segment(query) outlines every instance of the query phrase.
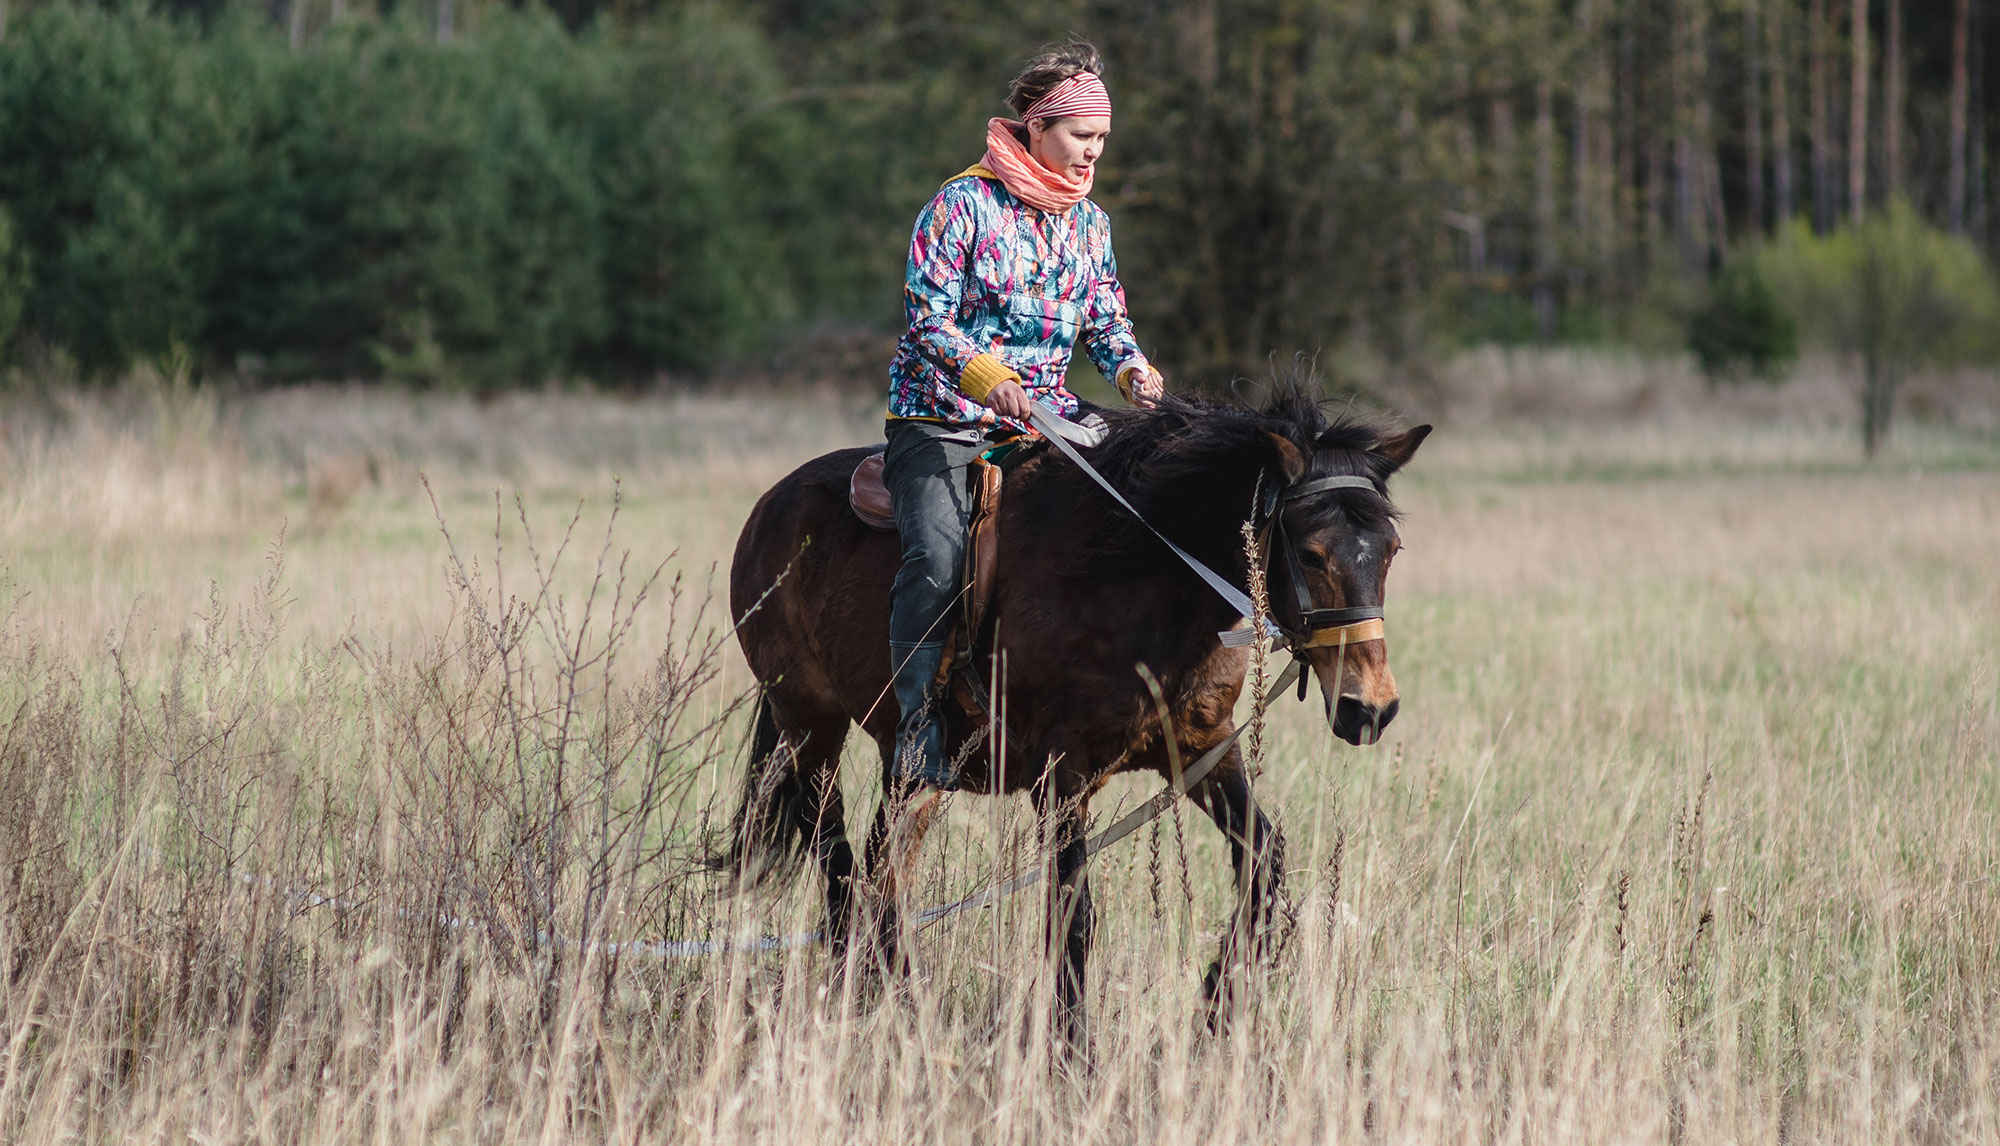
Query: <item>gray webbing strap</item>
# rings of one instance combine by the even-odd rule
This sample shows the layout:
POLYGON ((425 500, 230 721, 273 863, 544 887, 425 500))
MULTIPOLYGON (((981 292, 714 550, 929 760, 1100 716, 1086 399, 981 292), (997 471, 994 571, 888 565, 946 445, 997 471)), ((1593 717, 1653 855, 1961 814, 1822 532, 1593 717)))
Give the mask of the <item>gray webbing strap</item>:
MULTIPOLYGON (((1295 658, 1258 701, 1251 721, 1235 728, 1229 736, 1206 751, 1164 789, 1088 841, 1085 855, 1093 856, 1124 838, 1165 811, 1206 777, 1256 718, 1301 675, 1304 664, 1295 658)), ((926 909, 918 917, 918 927, 924 927, 962 911, 991 904, 1042 879, 1045 867, 1039 866, 1007 880, 995 882, 965 898, 926 909)))
MULTIPOLYGON (((1077 427, 1039 403, 1031 403, 1029 421, 1122 506, 1146 527, 1246 620, 1254 620, 1255 610, 1247 595, 1163 534, 1140 514, 1138 510, 1088 462, 1071 442, 1077 427)), ((1274 640, 1282 639, 1282 631, 1267 619, 1266 624, 1274 640)), ((1221 635, 1224 645, 1232 645, 1232 634, 1243 630, 1230 630, 1221 635)), ((1236 638, 1238 643, 1248 643, 1246 638, 1236 638)))
POLYGON ((1315 493, 1331 489, 1354 488, 1376 491, 1376 486, 1371 479, 1356 475, 1336 475, 1314 479, 1288 488, 1282 495, 1282 500, 1289 501, 1315 493))

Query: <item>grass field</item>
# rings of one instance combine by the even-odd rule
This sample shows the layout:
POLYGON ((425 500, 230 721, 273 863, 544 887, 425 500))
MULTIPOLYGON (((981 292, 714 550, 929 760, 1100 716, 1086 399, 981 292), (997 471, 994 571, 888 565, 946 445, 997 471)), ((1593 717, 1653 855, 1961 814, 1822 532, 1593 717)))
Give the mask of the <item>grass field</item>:
MULTIPOLYGON (((328 388, 230 400, 154 378, 106 395, 15 399, 0 435, 0 1140, 24 1142, 672 1141, 901 1142, 1996 1142, 2000 1130, 2000 450, 1988 405, 1901 427, 1886 457, 1865 465, 1826 380, 1719 398, 1683 376, 1568 364, 1575 401, 1536 391, 1516 361, 1471 359, 1441 384, 1437 432, 1398 483, 1407 548, 1390 587, 1390 646, 1403 712, 1376 749, 1333 742, 1312 704, 1280 704, 1263 738, 1260 798, 1289 836, 1285 941, 1231 1031, 1203 1033, 1197 983, 1229 908, 1225 847, 1200 815, 1166 821, 1093 864, 1101 924, 1089 982, 1096 1048, 1087 1074, 1051 1069, 1035 894, 925 930, 909 982, 882 993, 814 948, 671 962, 602 942, 789 933, 812 927, 817 885, 731 898, 692 862, 741 771, 745 674, 717 598, 736 529, 760 489, 812 452, 877 436, 876 399, 840 391, 634 399, 541 393, 489 403, 328 388)), ((1035 861, 1026 804, 956 796, 919 857, 913 899, 932 903, 1035 861)), ((849 818, 872 813, 872 757, 849 741, 849 818)), ((1153 789, 1120 779, 1098 801, 1100 822, 1153 789)))

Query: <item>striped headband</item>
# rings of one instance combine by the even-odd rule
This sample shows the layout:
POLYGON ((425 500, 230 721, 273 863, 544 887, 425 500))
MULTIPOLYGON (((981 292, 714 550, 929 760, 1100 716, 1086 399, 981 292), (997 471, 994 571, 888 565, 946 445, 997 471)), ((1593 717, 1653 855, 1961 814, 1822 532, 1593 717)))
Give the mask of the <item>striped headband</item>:
POLYGON ((1023 115, 1023 122, 1038 118, 1051 119, 1066 116, 1111 116, 1111 105, 1107 90, 1098 75, 1087 71, 1079 71, 1059 83, 1029 107, 1023 115))

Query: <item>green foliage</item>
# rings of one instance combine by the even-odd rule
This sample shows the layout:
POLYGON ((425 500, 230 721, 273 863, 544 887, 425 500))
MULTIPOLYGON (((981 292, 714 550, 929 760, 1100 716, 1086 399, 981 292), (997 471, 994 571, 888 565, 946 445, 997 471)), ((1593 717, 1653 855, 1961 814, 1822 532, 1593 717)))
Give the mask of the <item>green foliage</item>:
POLYGON ((341 25, 297 52, 246 15, 203 29, 140 13, 48 5, 22 14, 0 45, 0 205, 13 213, 34 271, 22 310, 26 327, 94 372, 116 371, 185 343, 209 365, 269 376, 381 376, 488 388, 579 372, 625 375, 704 366, 757 343, 797 312, 798 277, 785 272, 817 220, 800 221, 799 117, 787 107, 769 50, 753 29, 707 10, 688 12, 631 41, 570 33, 545 12, 484 11, 474 36, 440 45, 420 23, 402 20, 341 25))
POLYGON ((1798 357, 1797 323, 1781 305, 1752 260, 1738 260, 1726 266, 1713 285, 1708 302, 1689 322, 1687 335, 1689 347, 1711 380, 1732 380, 1746 375, 1767 381, 1777 381, 1798 357))
POLYGON ((181 51, 185 39, 164 21, 86 6, 35 7, 10 24, 0 65, 0 198, 21 234, 35 276, 22 310, 26 325, 50 342, 68 348, 88 368, 119 367, 194 335, 203 323, 196 260, 203 244, 190 218, 197 212, 196 191, 215 145, 225 104, 198 86, 199 61, 181 51))
POLYGON ((699 369, 758 343, 796 313, 800 282, 792 268, 811 261, 806 245, 825 221, 802 209, 799 192, 802 127, 784 101, 776 64, 752 29, 697 11, 641 35, 624 53, 591 125, 609 243, 603 257, 613 318, 609 336, 593 349, 602 366, 623 373, 657 364, 699 369))
POLYGON ((1974 244, 1926 224, 1907 204, 1899 202, 1859 224, 1817 236, 1802 222, 1794 222, 1753 256, 1758 273, 1799 320, 1808 339, 1828 348, 1874 356, 1906 365, 1992 360, 2000 354, 2000 290, 1992 268, 1974 244))
POLYGON ((1446 287, 1438 292, 1438 317, 1432 321, 1435 334, 1461 346, 1493 345, 1510 346, 1527 345, 1541 341, 1537 317, 1532 301, 1520 294, 1498 287, 1481 284, 1465 284, 1446 287))
MULTIPOLYGON (((295 27, 276 28, 266 6, 174 0, 183 21, 135 5, 58 2, 19 9, 0 38, 0 208, 12 217, 15 253, 0 268, 0 317, 18 297, 16 350, 37 346, 101 375, 186 345, 199 366, 266 377, 375 376, 487 388, 579 374, 625 379, 783 351, 785 335, 816 325, 894 327, 911 220, 940 182, 977 158, 1014 66, 1032 44, 1081 34, 1102 48, 1120 112, 1093 196, 1113 215, 1122 277, 1142 342, 1183 387, 1264 372, 1271 355, 1355 347, 1393 359, 1441 342, 1615 339, 1650 350, 1685 346, 1694 312, 1698 353, 1761 371, 1784 360, 1782 326, 1755 279, 1785 308, 1824 285, 1759 260, 1704 301, 1685 269, 1716 235, 1603 153, 1638 154, 1686 110, 1664 105, 1659 60, 1633 59, 1632 108, 1608 124, 1613 49, 1672 34, 1656 6, 1614 5, 1580 21, 1559 4, 1475 6, 1446 20, 1364 0, 1249 0, 1229 6, 1109 8, 1076 0, 1013 0, 969 25, 923 0, 755 0, 599 7, 592 2, 465 7, 455 39, 439 43, 432 4, 353 7, 329 26, 317 6, 295 27), (1619 137, 1586 143, 1591 121, 1619 137)), ((1973 311, 1935 328, 1926 320, 1878 334, 1886 364, 1903 332, 1950 328, 1922 350, 1981 355, 1973 311)), ((1969 299, 1962 245, 1934 257, 1941 315, 1969 299)), ((1829 315, 1887 313, 1799 304, 1821 340, 1866 328, 1829 315)))
POLYGON ((1859 356, 1863 368, 1862 429, 1865 449, 1872 455, 1889 432, 1896 390, 1909 371, 1921 365, 2000 359, 2000 284, 1979 249, 1962 238, 1946 234, 1924 222, 1907 204, 1899 202, 1859 223, 1821 236, 1795 223, 1754 256, 1759 273, 1800 320, 1809 337, 1827 347, 1859 356))

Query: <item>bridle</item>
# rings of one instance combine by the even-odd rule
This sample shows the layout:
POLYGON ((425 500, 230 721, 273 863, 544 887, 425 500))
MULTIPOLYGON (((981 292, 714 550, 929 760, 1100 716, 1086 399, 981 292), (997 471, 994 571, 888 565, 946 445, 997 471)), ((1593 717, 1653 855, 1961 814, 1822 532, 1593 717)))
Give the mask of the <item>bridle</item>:
MULTIPOLYGON (((1333 475, 1268 490, 1259 509, 1266 541, 1282 552, 1300 615, 1299 629, 1286 628, 1267 616, 1263 622, 1274 642, 1290 648, 1295 655, 1317 647, 1342 647, 1384 638, 1381 604, 1316 610, 1304 588, 1304 571, 1282 525, 1282 507, 1304 497, 1336 489, 1354 488, 1375 491, 1373 480, 1357 475, 1333 475)), ((1248 596, 1169 538, 1147 519, 1083 457, 1076 445, 1096 445, 1102 432, 1064 419, 1039 403, 1031 403, 1029 422, 1148 529, 1244 618, 1255 624, 1258 612, 1248 596)), ((1232 628, 1217 635, 1225 647, 1242 647, 1255 642, 1257 634, 1251 628, 1232 628)), ((1299 679, 1303 696, 1304 676, 1299 679)))
POLYGON ((1350 645, 1384 638, 1383 608, 1380 604, 1315 609, 1305 587, 1305 573, 1283 524, 1283 507, 1308 496, 1335 489, 1365 489, 1375 493, 1374 481, 1358 475, 1337 475, 1308 480, 1277 491, 1264 509, 1266 534, 1284 560, 1300 617, 1299 630, 1283 629, 1288 645, 1295 653, 1309 648, 1350 645))

